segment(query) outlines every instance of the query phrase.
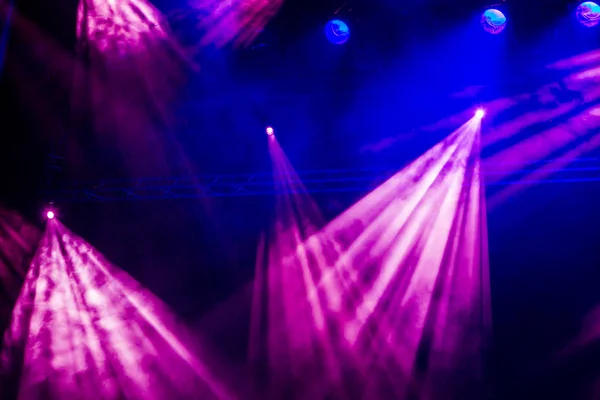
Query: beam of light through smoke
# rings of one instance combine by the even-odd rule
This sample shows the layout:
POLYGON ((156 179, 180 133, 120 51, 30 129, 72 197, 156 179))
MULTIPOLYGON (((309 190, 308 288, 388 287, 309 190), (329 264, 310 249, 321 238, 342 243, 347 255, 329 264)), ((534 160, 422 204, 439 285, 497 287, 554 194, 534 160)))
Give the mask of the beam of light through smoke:
MULTIPOLYGON (((549 65, 548 69, 560 69, 565 70, 566 75, 560 80, 547 83, 538 88, 534 94, 523 94, 505 99, 498 99, 481 105, 484 109, 488 110, 486 120, 492 120, 497 115, 528 104, 530 109, 513 119, 494 124, 482 138, 482 146, 486 148, 504 140, 509 139, 533 126, 558 119, 570 113, 593 107, 600 97, 600 92, 596 84, 600 77, 598 63, 599 59, 597 50, 549 65), (584 66, 584 70, 577 70, 577 66, 584 66)), ((472 112, 468 110, 463 113, 444 120, 433 126, 434 129, 439 125, 447 124, 464 113, 472 112)))
MULTIPOLYGON (((94 171, 97 167, 95 162, 98 148, 104 149, 102 155, 112 151, 111 157, 131 168, 143 169, 132 173, 163 174, 169 165, 178 164, 182 158, 177 145, 165 139, 167 127, 172 123, 172 104, 178 96, 178 89, 185 84, 189 72, 196 67, 179 48, 157 11, 150 6, 143 7, 143 1, 121 2, 94 0, 86 0, 79 3, 78 38, 78 52, 76 56, 17 10, 13 11, 11 39, 20 45, 13 46, 10 58, 6 60, 5 71, 22 103, 31 108, 35 121, 50 140, 64 142, 66 125, 75 133, 68 135, 65 147, 71 164, 80 163, 69 170, 78 180, 91 177, 80 175, 83 171, 94 171), (59 118, 66 113, 62 107, 70 98, 72 106, 66 118, 59 118), (96 9, 106 14, 98 15, 96 9), (115 28, 115 21, 122 25, 115 28), (38 73, 41 66, 43 74, 38 73)), ((8 9, 0 7, 0 18, 6 18, 8 9)))
MULTIPOLYGON (((182 82, 181 67, 176 61, 182 57, 170 57, 171 47, 175 53, 177 44, 168 36, 168 30, 163 28, 155 41, 152 29, 142 30, 139 40, 124 43, 121 50, 132 50, 123 56, 116 54, 112 47, 95 47, 96 41, 88 41, 83 34, 79 39, 80 53, 76 56, 16 9, 13 14, 11 39, 20 44, 11 48, 11 57, 7 59, 5 72, 21 104, 27 109, 33 123, 49 142, 56 143, 56 155, 63 156, 66 161, 64 172, 74 181, 109 177, 116 173, 120 176, 194 176, 199 175, 177 138, 169 135, 174 131, 164 125, 176 95, 171 95, 172 89, 182 82), (68 111, 63 108, 71 97, 72 106, 68 111), (165 86, 165 91, 149 90, 165 86), (38 73, 41 65, 45 73, 38 73), (156 112, 163 104, 163 112, 156 112)), ((103 2, 86 0, 85 4, 99 4, 100 9, 112 13, 125 12, 134 23, 144 25, 146 16, 138 14, 135 8, 141 1, 123 2, 124 8, 111 9, 103 2)), ((86 23, 100 15, 84 13, 83 2, 80 9, 79 32, 87 32, 86 23)), ((149 20, 154 21, 162 18, 154 8, 139 7, 149 14, 149 20)), ((0 0, 0 19, 6 18, 7 11, 0 0)), ((210 200, 206 198, 201 201, 207 207, 211 207, 210 200)), ((110 24, 110 17, 101 23, 110 24)), ((215 225, 223 236, 222 227, 215 225)), ((123 26, 122 30, 128 31, 129 26, 123 26)), ((190 62, 183 60, 184 65, 189 66, 190 62)))
POLYGON ((47 35, 23 16, 17 9, 8 8, 7 2, 0 2, 0 19, 11 20, 10 41, 21 45, 11 46, 10 56, 5 59, 3 72, 10 84, 16 86, 15 94, 21 103, 30 107, 31 119, 36 122, 43 118, 44 129, 39 130, 51 135, 62 124, 59 117, 60 112, 57 106, 59 102, 56 96, 56 85, 66 89, 66 82, 73 77, 67 70, 73 60, 71 56, 47 35), (44 66, 46 74, 39 73, 40 64, 44 66), (46 79, 50 75, 55 79, 46 79))
POLYGON ((568 69, 572 69, 576 67, 586 66, 590 64, 597 64, 600 60, 600 50, 595 50, 589 52, 558 61, 549 65, 548 64, 548 68, 553 69, 563 70, 568 69))
MULTIPOLYGON (((497 122, 491 124, 482 139, 482 146, 486 148, 509 139, 531 127, 554 120, 558 119, 583 107, 593 107, 594 103, 600 98, 600 92, 596 83, 600 80, 599 56, 597 50, 552 64, 547 68, 564 70, 566 75, 562 79, 544 84, 532 94, 526 93, 507 98, 496 99, 481 104, 482 108, 486 110, 486 121, 497 122), (529 110, 507 121, 501 119, 502 114, 524 106, 529 104, 529 110), (577 70, 578 66, 583 66, 583 70, 577 70)), ((430 125, 419 128, 420 131, 429 132, 447 129, 458 125, 472 114, 472 107, 430 125)), ((380 142, 365 146, 361 151, 372 152, 381 151, 389 147, 399 140, 403 140, 406 135, 402 135, 396 138, 392 137, 384 139, 380 142)))
POLYGON ((177 50, 169 31, 168 24, 165 16, 149 2, 145 0, 81 0, 78 7, 78 14, 77 37, 82 40, 80 46, 92 46, 101 53, 112 52, 124 56, 146 51, 148 46, 156 45, 160 40, 174 47, 170 50, 177 50))
POLYGON ((171 23, 176 25, 178 21, 190 18, 190 14, 196 19, 195 28, 202 32, 202 37, 196 47, 202 47, 212 44, 220 48, 231 43, 235 47, 248 47, 260 33, 269 21, 280 10, 284 0, 189 0, 189 3, 185 9, 172 12, 171 23))
MULTIPOLYGON (((89 57, 90 69, 95 73, 95 81, 100 80, 99 84, 107 84, 109 81, 127 77, 114 75, 125 67, 135 67, 135 73, 140 76, 135 79, 137 90, 145 90, 147 95, 156 103, 170 100, 173 91, 172 87, 178 82, 183 83, 181 71, 191 65, 190 60, 172 36, 166 17, 147 0, 128 0, 124 1, 106 0, 81 0, 78 9, 77 33, 79 50, 82 55, 89 57)), ((123 79, 119 84, 127 84, 127 80, 123 79)), ((94 102, 95 106, 107 106, 94 102)), ((157 111, 162 111, 161 106, 157 111)))
MULTIPOLYGON (((519 181, 513 182, 492 195, 487 200, 489 209, 493 209, 519 193, 541 182, 546 181, 554 174, 559 173, 567 167, 575 160, 597 149, 600 145, 600 135, 596 134, 592 137, 576 147, 562 154, 560 158, 544 164, 540 167, 528 173, 520 178, 519 181)), ((558 181, 571 181, 575 182, 580 181, 585 181, 587 178, 575 178, 571 180, 567 179, 561 179, 558 181)))
POLYGON ((493 172, 493 174, 486 172, 487 176, 487 181, 491 183, 505 179, 515 173, 524 169, 530 164, 541 160, 548 159, 554 152, 559 151, 578 139, 585 139, 596 128, 600 126, 600 118, 590 114, 590 110, 585 110, 563 123, 557 124, 551 128, 523 140, 517 144, 486 159, 486 163, 498 165, 502 165, 502 168, 493 172), (503 162, 510 160, 510 163, 503 162))
POLYGON ((329 396, 341 396, 342 361, 335 345, 335 339, 328 331, 328 318, 319 298, 308 295, 315 292, 320 272, 317 265, 310 264, 306 254, 297 253, 297 257, 291 257, 306 239, 317 232, 325 222, 316 204, 308 194, 274 136, 269 138, 269 149, 273 165, 274 179, 279 190, 276 199, 273 230, 268 237, 264 237, 259 247, 253 298, 249 359, 253 366, 262 364, 267 380, 263 385, 269 398, 305 398, 320 399, 329 396))
MULTIPOLYGON (((418 134, 452 130, 458 126, 462 125, 463 121, 467 120, 473 116, 473 108, 467 109, 420 128, 415 132, 401 134, 394 137, 389 137, 374 143, 362 147, 360 151, 363 152, 377 153, 391 147, 395 144, 402 141, 410 139, 418 134)), ((493 100, 481 105, 486 113, 486 120, 493 119, 496 115, 529 99, 531 96, 527 94, 523 94, 509 98, 505 98, 493 100)), ((488 135, 486 135, 483 140, 487 140, 488 135)))
MULTIPOLYGON (((323 386, 338 388, 348 383, 346 372, 352 374, 353 394, 367 398, 382 396, 402 398, 415 393, 426 398, 479 398, 483 376, 483 356, 491 326, 485 209, 480 172, 480 122, 474 118, 322 229, 305 239, 300 221, 276 224, 275 236, 270 243, 265 277, 257 273, 257 279, 264 284, 256 289, 268 293, 263 299, 270 308, 267 323, 284 326, 286 335, 272 336, 266 340, 266 352, 274 351, 291 370, 296 359, 309 364, 314 351, 323 361, 320 365, 337 366, 332 376, 322 373, 319 379, 308 377, 302 370, 291 372, 303 388, 314 387, 313 398, 326 398, 323 386)), ((293 195, 288 195, 288 205, 282 200, 277 204, 284 209, 277 215, 299 215, 293 195)), ((327 396, 334 398, 342 392, 328 392, 327 396)), ((256 306, 253 315, 259 321, 256 306)))
MULTIPOLYGON (((558 80, 541 85, 534 94, 521 94, 508 98, 494 100, 481 105, 486 111, 486 122, 489 126, 481 140, 485 155, 482 161, 482 169, 487 184, 510 183, 515 185, 501 190, 490 199, 490 206, 495 207, 513 195, 544 180, 552 179, 553 173, 561 173, 565 169, 572 169, 571 164, 580 156, 591 152, 597 147, 596 132, 600 127, 600 114, 598 105, 600 101, 600 91, 597 84, 600 80, 600 72, 598 52, 592 51, 549 65, 549 69, 564 70, 564 76, 558 80), (546 160, 552 160, 547 163, 539 163, 546 160)), ((436 131, 456 124, 457 119, 473 112, 469 109, 418 130, 424 132, 436 131)), ((377 143, 364 147, 362 151, 377 152, 391 146, 407 135, 385 139, 377 143)))
MULTIPOLYGON (((513 119, 498 124, 489 131, 483 138, 483 147, 486 148, 511 138, 535 126, 557 120, 557 126, 548 130, 554 129, 554 133, 576 129, 576 125, 581 125, 581 129, 590 129, 593 122, 587 121, 588 110, 593 109, 600 98, 600 92, 596 84, 599 76, 595 77, 594 71, 598 70, 598 65, 592 65, 581 71, 572 71, 560 81, 548 83, 537 89, 536 93, 523 101, 529 100, 532 109, 513 119), (569 116, 569 120, 561 124, 560 119, 569 116)), ((537 154, 529 154, 529 162, 537 161, 565 145, 564 138, 555 140, 549 136, 557 136, 549 132, 542 132, 534 135, 505 150, 523 155, 530 152, 533 147, 531 143, 524 143, 528 141, 546 142, 537 154)), ((504 159, 510 159, 512 164, 514 154, 502 156, 496 154, 491 157, 486 157, 485 162, 495 163, 504 159)), ((577 65, 578 60, 594 59, 594 52, 581 55, 570 60, 567 65, 577 65)), ((513 107, 519 107, 520 105, 518 101, 513 107)), ((576 137, 582 133, 573 132, 576 137)))
MULTIPOLYGON (((484 162, 486 179, 488 183, 502 182, 523 171, 527 172, 512 183, 520 184, 507 187, 491 197, 489 207, 495 207, 515 194, 552 175, 561 171, 577 158, 594 150, 599 144, 595 133, 600 126, 600 118, 597 111, 600 94, 596 84, 600 75, 596 76, 589 71, 595 71, 599 67, 587 65, 585 71, 573 73, 565 77, 563 85, 551 84, 540 89, 537 94, 538 100, 544 104, 549 104, 550 108, 531 112, 499 125, 487 136, 483 139, 484 146, 489 146, 521 131, 527 131, 528 127, 556 120, 554 125, 525 137, 521 141, 487 157, 484 162), (544 164, 540 169, 528 170, 529 166, 551 157, 557 160, 544 164), (577 97, 565 102, 561 102, 559 96, 577 97)), ((577 63, 578 58, 574 58, 569 63, 577 63)), ((585 54, 581 58, 585 61, 589 55, 585 54)))
POLYGON ((198 356, 195 342, 167 308, 148 291, 123 272, 112 266, 93 248, 54 219, 48 225, 30 269, 14 311, 10 329, 6 333, 0 366, 5 374, 12 377, 19 399, 53 398, 58 399, 146 399, 185 398, 230 399, 232 395, 222 382, 217 379, 212 358, 209 367, 206 355, 198 356))
MULTIPOLYGON (((98 147, 109 150, 98 158, 103 167, 96 175, 104 178, 113 174, 120 176, 197 176, 198 172, 176 133, 179 121, 176 116, 175 105, 180 103, 182 92, 192 76, 200 71, 200 66, 193 60, 193 56, 176 38, 170 27, 169 19, 151 4, 151 0, 80 0, 77 27, 79 54, 86 62, 78 62, 74 81, 73 111, 74 126, 83 125, 82 133, 91 130, 96 134, 91 144, 84 141, 80 147, 88 151, 87 156, 75 146, 68 159, 87 163, 86 168, 72 168, 73 174, 96 169, 88 159, 94 159, 98 147), (121 165, 103 165, 112 155, 121 165)), ((214 225, 220 235, 224 236, 223 229, 214 221, 214 225)), ((201 201, 206 208, 213 207, 206 198, 201 201)), ((197 178, 189 178, 193 182, 198 183, 197 178)))
POLYGON ((9 322, 11 313, 18 296, 30 262, 35 252, 40 235, 39 230, 16 213, 11 211, 0 208, 0 335, 2 335, 9 322))
POLYGON ((600 118, 598 111, 600 92, 596 86, 599 80, 597 52, 591 52, 556 63, 549 68, 574 69, 578 66, 584 66, 583 70, 572 72, 559 82, 550 83, 540 88, 535 96, 539 109, 524 114, 512 120, 497 125, 483 139, 483 147, 492 146, 536 126, 544 126, 518 142, 486 157, 484 161, 484 172, 487 183, 510 182, 510 186, 505 187, 493 194, 488 200, 488 207, 493 208, 498 206, 514 195, 545 180, 552 179, 552 175, 565 171, 578 158, 593 151, 600 146, 597 131, 600 127, 600 118), (539 162, 550 158, 554 160, 540 164, 539 162))
POLYGON ((375 375, 370 382, 375 387, 384 385, 401 398, 415 391, 424 398, 435 398, 444 393, 445 398, 476 398, 477 394, 469 391, 479 389, 483 372, 482 357, 491 321, 484 200, 480 172, 479 147, 479 121, 471 120, 448 138, 359 202, 307 243, 340 238, 344 250, 331 268, 342 271, 346 282, 333 283, 336 275, 327 275, 321 283, 330 297, 330 304, 337 305, 336 311, 344 314, 344 336, 365 358, 372 371, 384 371, 390 375, 387 380, 375 375), (355 289, 351 297, 343 287, 355 289))
POLYGON ((117 147, 117 152, 122 154, 127 171, 138 175, 153 174, 163 174, 179 165, 184 157, 176 141, 165 141, 175 121, 172 107, 187 81, 189 74, 197 71, 198 67, 175 39, 170 29, 166 17, 147 0, 81 0, 79 4, 77 30, 79 56, 86 62, 77 62, 74 76, 73 123, 91 123, 100 147, 117 147))

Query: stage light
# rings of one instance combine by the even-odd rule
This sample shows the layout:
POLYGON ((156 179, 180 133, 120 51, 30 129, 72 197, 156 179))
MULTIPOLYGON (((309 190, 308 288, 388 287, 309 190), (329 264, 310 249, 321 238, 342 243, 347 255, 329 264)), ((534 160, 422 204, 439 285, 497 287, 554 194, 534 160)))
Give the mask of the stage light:
POLYGON ((492 34, 499 34, 505 29, 507 20, 506 16, 499 10, 495 9, 487 9, 483 14, 481 19, 481 23, 484 29, 488 32, 492 34))
POLYGON ((49 219, 50 220, 55 218, 55 213, 52 211, 47 211, 46 215, 47 219, 49 219))
POLYGON ((475 114, 476 118, 482 119, 485 115, 485 111, 481 108, 477 110, 475 114))
POLYGON ((327 223, 277 142, 271 140, 269 147, 277 187, 288 188, 276 197, 274 212, 275 219, 269 234, 261 237, 257 259, 252 305, 249 354, 254 362, 274 377, 269 388, 273 398, 284 398, 287 390, 302 394, 307 398, 348 398, 356 386, 362 388, 362 398, 380 398, 382 392, 398 394, 398 398, 413 391, 413 382, 419 381, 418 395, 431 398, 446 398, 455 390, 479 391, 482 366, 479 362, 490 326, 485 202, 480 170, 480 123, 472 118, 461 127, 333 220, 327 223), (442 367, 431 370, 414 368, 421 363, 442 367), (461 385, 446 386, 447 379, 461 379, 461 385))
POLYGON ((582 25, 589 27, 597 26, 600 22, 600 7, 597 3, 589 1, 585 1, 579 5, 576 11, 577 18, 582 25))
POLYGON ((340 45, 345 44, 349 40, 350 34, 350 29, 348 25, 344 22, 340 20, 334 19, 328 22, 325 27, 325 33, 328 40, 330 42, 333 44, 340 45))
POLYGON ((232 385, 221 382, 221 374, 226 372, 218 361, 208 354, 210 350, 200 347, 199 337, 186 329, 165 304, 123 271, 109 263, 101 254, 82 238, 70 231, 57 220, 47 226, 31 263, 13 312, 11 324, 5 333, 0 360, 0 370, 16 374, 20 377, 14 386, 20 397, 26 399, 49 398, 114 399, 131 397, 134 393, 147 400, 160 400, 168 398, 205 399, 228 399, 239 398, 229 391, 232 385), (73 379, 69 372, 76 372, 78 380, 73 379), (45 377, 41 385, 39 375, 45 377), (82 363, 90 367, 82 369, 82 363))
POLYGON ((266 128, 266 131, 267 135, 272 136, 274 133, 274 129, 270 126, 266 128))

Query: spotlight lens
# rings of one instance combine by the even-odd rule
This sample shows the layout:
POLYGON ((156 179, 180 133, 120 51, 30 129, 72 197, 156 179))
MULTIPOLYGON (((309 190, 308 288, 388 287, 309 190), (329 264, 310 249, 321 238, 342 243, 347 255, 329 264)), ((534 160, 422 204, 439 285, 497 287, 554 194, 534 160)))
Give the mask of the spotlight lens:
POLYGON ((590 27, 597 26, 600 22, 600 6, 594 2, 586 1, 579 5, 576 12, 578 20, 585 26, 590 27))
POLYGON ((271 127, 267 127, 266 130, 267 135, 273 135, 274 133, 274 129, 271 127))
POLYGON ((52 211, 48 211, 46 215, 48 219, 54 219, 55 215, 56 214, 52 211))
POLYGON ((488 32, 492 34, 499 34, 505 29, 507 20, 506 16, 500 11, 496 9, 487 9, 483 14, 481 20, 482 25, 484 29, 488 32))
POLYGON ((345 43, 349 40, 350 34, 350 30, 348 25, 344 22, 340 20, 335 19, 328 22, 325 27, 325 33, 328 40, 330 42, 333 44, 340 45, 345 43))
POLYGON ((478 109, 475 114, 477 118, 483 118, 485 115, 485 111, 482 109, 478 109))

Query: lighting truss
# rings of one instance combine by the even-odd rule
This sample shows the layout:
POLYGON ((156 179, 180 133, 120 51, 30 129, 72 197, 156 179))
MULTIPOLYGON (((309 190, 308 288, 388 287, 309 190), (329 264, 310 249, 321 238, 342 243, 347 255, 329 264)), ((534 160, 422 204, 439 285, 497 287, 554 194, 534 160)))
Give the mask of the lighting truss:
MULTIPOLYGON (((105 180, 72 182, 61 187, 46 190, 43 194, 46 200, 59 202, 99 202, 103 201, 169 199, 214 197, 262 196, 300 190, 302 183, 309 193, 353 192, 366 192, 376 187, 400 169, 396 168, 373 168, 367 169, 322 170, 300 172, 296 181, 290 182, 289 186, 283 187, 272 173, 200 175, 192 177, 168 178, 143 178, 131 180, 105 180)), ((557 160, 545 160, 530 164, 528 168, 508 178, 494 179, 497 175, 506 175, 506 171, 511 169, 510 162, 498 164, 484 163, 484 178, 488 186, 525 185, 556 183, 594 182, 600 180, 600 158, 582 158, 570 161, 569 167, 546 170, 546 178, 534 180, 522 177, 533 171, 549 166, 557 160)))

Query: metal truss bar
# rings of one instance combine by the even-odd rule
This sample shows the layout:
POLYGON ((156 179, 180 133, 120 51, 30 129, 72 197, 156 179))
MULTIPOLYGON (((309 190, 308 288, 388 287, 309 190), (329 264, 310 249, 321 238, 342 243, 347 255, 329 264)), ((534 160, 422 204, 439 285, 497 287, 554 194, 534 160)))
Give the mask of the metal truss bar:
MULTIPOLYGON (((169 178, 144 178, 131 181, 121 180, 104 180, 73 183, 67 187, 47 191, 42 194, 48 201, 65 202, 90 202, 128 200, 177 199, 213 197, 261 196, 300 192, 305 190, 310 193, 345 192, 366 192, 373 189, 398 171, 387 168, 374 169, 328 170, 306 171, 299 173, 297 180, 285 181, 269 173, 208 175, 193 177, 169 178)), ((528 169, 519 169, 512 174, 511 163, 496 164, 484 163, 484 180, 487 186, 520 185, 534 185, 554 183, 567 183, 600 182, 600 159, 576 159, 566 168, 554 168, 551 159, 528 165, 528 169), (543 169, 545 178, 529 179, 529 174, 543 169)))

